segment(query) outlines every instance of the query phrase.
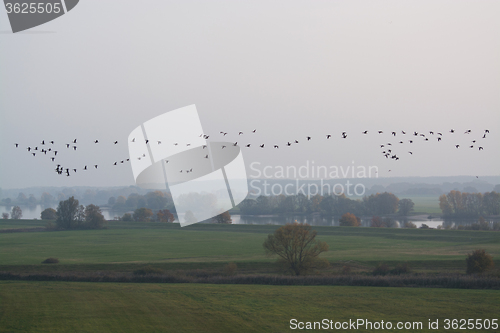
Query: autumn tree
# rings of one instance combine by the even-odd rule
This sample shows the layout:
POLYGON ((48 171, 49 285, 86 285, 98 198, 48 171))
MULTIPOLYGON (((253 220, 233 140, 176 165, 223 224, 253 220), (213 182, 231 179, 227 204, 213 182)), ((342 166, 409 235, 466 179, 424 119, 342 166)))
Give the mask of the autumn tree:
POLYGON ((41 219, 46 220, 56 220, 57 218, 57 211, 52 208, 48 208, 41 212, 41 219))
POLYGON ((84 225, 86 228, 93 229, 100 229, 105 225, 106 221, 99 206, 91 204, 85 207, 85 221, 84 225))
POLYGON ((77 216, 79 209, 79 201, 72 196, 68 200, 60 201, 57 210, 57 215, 56 224, 58 228, 65 229, 71 229, 76 227, 77 221, 77 216))
POLYGON ((213 217, 212 220, 214 223, 225 224, 230 224, 232 223, 232 219, 230 213, 227 211, 213 217))
POLYGON ((23 218, 22 217, 22 211, 20 207, 19 206, 15 206, 12 208, 11 215, 11 219, 15 219, 15 220, 23 218))
POLYGON ((135 221, 145 222, 149 222, 151 218, 153 215, 153 213, 151 209, 142 207, 135 210, 133 214, 133 217, 135 221))
POLYGON ((352 226, 357 227, 361 225, 361 220, 353 214, 349 213, 345 213, 340 219, 339 221, 339 225, 342 226, 352 226))
POLYGON ((173 214, 167 209, 162 209, 164 210, 159 210, 157 214, 157 218, 158 222, 167 222, 171 223, 173 222, 175 218, 173 214))
POLYGON ((328 245, 324 242, 315 239, 317 234, 308 224, 298 223, 287 224, 277 229, 274 234, 270 234, 263 244, 267 256, 278 256, 278 264, 282 267, 284 271, 297 275, 304 275, 314 270, 324 268, 328 266, 328 261, 318 256, 328 250, 328 245))
POLYGON ((380 217, 376 216, 373 216, 371 219, 370 223, 370 227, 387 227, 387 226, 384 221, 380 217))
POLYGON ((399 205, 399 209, 398 210, 400 215, 407 216, 414 208, 414 202, 410 199, 400 199, 398 205, 399 205))

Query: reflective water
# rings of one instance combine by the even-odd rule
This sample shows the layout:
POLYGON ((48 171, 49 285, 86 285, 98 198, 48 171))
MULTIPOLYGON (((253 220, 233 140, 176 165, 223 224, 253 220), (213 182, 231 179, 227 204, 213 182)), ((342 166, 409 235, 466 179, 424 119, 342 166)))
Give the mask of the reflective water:
MULTIPOLYGON (((307 223, 314 226, 339 226, 338 218, 326 217, 316 214, 306 216, 300 215, 275 216, 268 216, 232 215, 232 224, 280 225, 296 222, 302 223, 307 223)), ((405 222, 410 221, 415 224, 418 228, 424 223, 433 229, 441 225, 443 226, 457 224, 465 225, 477 222, 475 219, 445 220, 438 218, 428 219, 426 215, 406 218, 390 218, 395 222, 392 227, 404 227, 405 222)), ((23 214, 23 219, 41 219, 40 214, 46 208, 40 205, 31 207, 25 206, 21 207, 23 214)), ((105 209, 102 209, 102 213, 107 221, 123 216, 124 212, 118 212, 105 209)), ((370 226, 371 217, 361 218, 362 226, 370 226)), ((0 214, 6 212, 10 214, 12 207, 0 206, 0 214)))

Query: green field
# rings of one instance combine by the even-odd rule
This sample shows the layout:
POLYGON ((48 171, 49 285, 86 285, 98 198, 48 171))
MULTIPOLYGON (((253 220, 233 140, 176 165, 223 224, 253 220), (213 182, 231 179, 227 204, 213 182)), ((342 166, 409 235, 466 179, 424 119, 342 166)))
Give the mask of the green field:
MULTIPOLYGON (((264 254, 262 244, 266 236, 274 231, 278 226, 229 225, 197 224, 183 229, 176 224, 110 222, 107 230, 0 233, 0 265, 38 265, 47 257, 58 257, 62 265, 83 264, 159 263, 229 262, 272 262, 273 258, 267 258, 264 254)), ((388 261, 463 261, 467 253, 478 248, 484 248, 495 257, 500 256, 500 232, 443 230, 332 227, 315 227, 319 239, 328 243, 330 250, 323 256, 331 261, 356 261, 365 262, 388 261)), ((28 226, 32 227, 33 223, 29 221, 28 226)), ((0 221, 0 230, 4 227, 0 221)))
MULTIPOLYGON (((290 320, 294 318, 300 321, 320 321, 326 318, 335 322, 362 319, 396 323, 400 321, 422 322, 425 329, 429 319, 439 319, 442 328, 437 332, 446 332, 443 328, 443 320, 457 318, 498 318, 500 291, 482 290, 427 289, 350 287, 315 287, 236 285, 162 284, 79 283, 61 282, 10 282, 0 282, 0 332, 291 332, 290 320)), ((363 332, 375 332, 380 330, 359 330, 363 332)), ((431 332, 426 329, 409 332, 431 332)), ((396 332, 400 330, 392 329, 383 332, 396 332)))
MULTIPOLYGON (((366 319, 373 321, 420 321, 427 325, 428 320, 462 318, 493 318, 499 314, 500 290, 315 286, 184 284, 11 281, 0 281, 0 332, 276 332, 290 332, 289 321, 293 318, 303 321, 366 319)), ((269 225, 231 225, 197 224, 184 228, 174 224, 109 222, 106 230, 23 232, 0 232, 0 270, 16 273, 93 272, 131 272, 148 264, 167 271, 208 271, 219 275, 226 263, 235 262, 238 266, 238 273, 277 274, 273 258, 266 257, 262 246, 263 240, 279 226, 269 225), (61 263, 54 265, 40 264, 47 257, 58 257, 61 263)), ((500 233, 475 231, 337 227, 315 227, 319 239, 328 243, 330 250, 325 255, 333 265, 326 273, 336 275, 347 261, 355 272, 367 273, 379 262, 389 263, 408 262, 414 272, 430 274, 449 273, 464 273, 466 253, 482 247, 496 259, 500 258, 500 233)), ((0 220, 0 230, 42 227, 46 222, 29 220, 0 220)), ((456 332, 442 329, 438 332, 456 332)))

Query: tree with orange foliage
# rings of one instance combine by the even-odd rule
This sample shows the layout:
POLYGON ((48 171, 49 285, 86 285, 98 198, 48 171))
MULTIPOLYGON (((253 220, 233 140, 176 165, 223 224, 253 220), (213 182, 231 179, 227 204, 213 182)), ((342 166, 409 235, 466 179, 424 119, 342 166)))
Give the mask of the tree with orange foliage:
POLYGON ((349 213, 345 213, 340 219, 339 222, 340 226, 352 226, 357 227, 361 226, 361 220, 353 214, 349 213))

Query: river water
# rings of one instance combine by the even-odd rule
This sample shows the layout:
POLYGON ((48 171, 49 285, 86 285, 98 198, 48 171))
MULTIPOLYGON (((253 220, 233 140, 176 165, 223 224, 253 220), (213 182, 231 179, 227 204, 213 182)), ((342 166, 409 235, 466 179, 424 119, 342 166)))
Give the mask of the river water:
MULTIPOLYGON (((232 215, 232 224, 249 224, 264 225, 268 224, 275 225, 282 225, 295 222, 303 223, 307 223, 313 226, 339 226, 338 218, 324 217, 318 214, 305 216, 299 215, 275 216, 260 216, 238 215, 232 215)), ((393 227, 404 227, 405 221, 410 221, 418 227, 425 224, 432 228, 442 225, 462 224, 464 225, 476 222, 474 219, 452 220, 444 220, 440 218, 436 218, 428 219, 426 215, 420 215, 406 218, 391 218, 395 222, 393 227)), ((21 207, 23 214, 23 219, 40 219, 40 214, 46 207, 39 205, 32 207, 21 207)), ((119 212, 102 209, 102 212, 106 220, 111 220, 123 216, 124 212, 119 212)), ((370 227, 370 217, 362 218, 362 226, 370 227)), ((0 214, 5 212, 10 213, 12 207, 0 206, 0 214)))

